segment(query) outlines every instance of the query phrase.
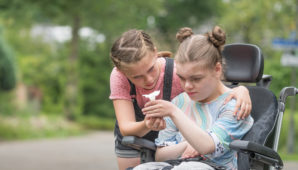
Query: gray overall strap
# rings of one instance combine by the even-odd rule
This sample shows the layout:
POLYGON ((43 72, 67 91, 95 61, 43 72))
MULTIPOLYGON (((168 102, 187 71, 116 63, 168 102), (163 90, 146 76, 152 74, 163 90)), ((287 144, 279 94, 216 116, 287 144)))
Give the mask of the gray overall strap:
POLYGON ((172 82, 174 66, 174 60, 171 58, 167 58, 166 56, 165 60, 166 58, 166 64, 164 78, 163 95, 163 99, 169 101, 171 101, 172 82))

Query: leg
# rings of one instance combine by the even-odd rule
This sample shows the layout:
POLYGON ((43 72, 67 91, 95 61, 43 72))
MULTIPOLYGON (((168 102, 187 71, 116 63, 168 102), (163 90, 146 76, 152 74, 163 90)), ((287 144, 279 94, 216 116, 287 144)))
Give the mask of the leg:
POLYGON ((165 162, 147 162, 149 163, 144 163, 139 165, 132 170, 157 170, 172 169, 173 166, 172 166, 169 164, 165 162))
POLYGON ((134 167, 140 164, 140 155, 139 151, 132 149, 132 148, 128 150, 123 150, 116 148, 115 147, 115 152, 117 157, 118 167, 119 170, 125 170, 130 167, 134 167))
POLYGON ((125 170, 130 167, 134 167, 140 164, 140 160, 139 156, 138 158, 125 158, 117 157, 118 166, 119 170, 125 170))
POLYGON ((171 170, 186 170, 184 169, 193 170, 214 170, 214 168, 204 163, 200 162, 182 162, 182 163, 176 166, 173 166, 175 167, 171 170))

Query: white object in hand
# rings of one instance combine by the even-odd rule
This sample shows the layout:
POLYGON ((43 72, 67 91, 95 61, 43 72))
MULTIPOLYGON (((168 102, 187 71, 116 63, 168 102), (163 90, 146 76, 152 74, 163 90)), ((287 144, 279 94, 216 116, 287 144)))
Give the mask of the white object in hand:
POLYGON ((154 98, 160 94, 160 90, 156 91, 155 91, 149 94, 145 95, 143 95, 144 97, 149 98, 150 101, 152 101, 156 99, 154 98))

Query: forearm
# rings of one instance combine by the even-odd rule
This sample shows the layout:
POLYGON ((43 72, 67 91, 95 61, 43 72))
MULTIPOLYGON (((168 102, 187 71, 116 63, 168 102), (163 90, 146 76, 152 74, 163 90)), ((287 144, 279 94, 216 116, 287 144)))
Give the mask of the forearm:
POLYGON ((215 149, 214 142, 211 136, 206 132, 199 127, 191 120, 181 111, 180 110, 172 114, 171 118, 183 136, 190 145, 201 154, 205 154, 212 153, 215 149))
POLYGON ((123 136, 135 136, 142 137, 148 133, 151 130, 147 128, 144 121, 139 121, 141 122, 134 122, 126 123, 124 126, 124 123, 121 127, 120 125, 120 131, 123 136))
POLYGON ((187 146, 187 143, 185 142, 181 142, 181 143, 174 145, 162 147, 157 148, 157 150, 155 156, 156 161, 163 161, 172 159, 176 159, 180 156, 182 155, 182 154, 185 150, 187 146))

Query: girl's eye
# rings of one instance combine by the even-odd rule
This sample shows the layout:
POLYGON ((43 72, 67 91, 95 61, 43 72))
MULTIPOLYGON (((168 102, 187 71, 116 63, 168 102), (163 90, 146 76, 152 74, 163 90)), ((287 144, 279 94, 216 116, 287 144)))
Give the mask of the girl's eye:
POLYGON ((149 69, 148 73, 152 72, 154 69, 154 65, 153 67, 149 69))
POLYGON ((137 76, 132 78, 136 79, 140 79, 142 77, 140 76, 137 76))
POLYGON ((195 78, 191 80, 197 82, 201 80, 201 78, 195 78))

